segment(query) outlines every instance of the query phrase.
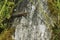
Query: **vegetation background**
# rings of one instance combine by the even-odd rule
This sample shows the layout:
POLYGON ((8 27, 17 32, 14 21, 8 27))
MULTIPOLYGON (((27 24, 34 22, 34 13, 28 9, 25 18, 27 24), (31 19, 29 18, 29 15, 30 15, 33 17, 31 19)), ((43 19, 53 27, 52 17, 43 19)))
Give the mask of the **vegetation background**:
MULTIPOLYGON (((24 1, 25 0, 19 0, 16 2, 13 0, 0 0, 0 40, 13 40, 11 35, 14 33, 14 28, 12 28, 10 22, 9 21, 13 12, 14 12, 14 8, 16 7, 18 3, 24 1), (18 2, 18 1, 19 1, 20 2, 18 2)), ((54 22, 55 27, 52 27, 52 31, 53 31, 51 40, 60 40, 60 0, 47 0, 48 6, 49 9, 51 14, 50 15, 52 19, 55 23, 54 22)), ((33 0, 29 0, 31 1, 33 0)))

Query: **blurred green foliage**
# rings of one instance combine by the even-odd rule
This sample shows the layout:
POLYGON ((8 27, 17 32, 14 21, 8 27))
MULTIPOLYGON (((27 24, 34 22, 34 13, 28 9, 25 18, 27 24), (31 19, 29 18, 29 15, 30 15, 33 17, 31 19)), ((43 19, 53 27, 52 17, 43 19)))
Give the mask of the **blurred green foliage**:
POLYGON ((52 28, 53 31, 51 40, 60 40, 60 23, 59 25, 60 21, 59 22, 60 18, 60 15, 59 17, 60 13, 60 0, 48 0, 48 3, 49 9, 51 13, 50 12, 50 17, 51 17, 54 22, 55 20, 55 27, 52 28))
POLYGON ((8 25, 10 23, 7 20, 9 20, 13 12, 13 10, 17 6, 18 3, 21 2, 22 0, 17 0, 19 2, 15 3, 16 2, 16 0, 0 0, 0 40, 13 40, 11 35, 14 33, 14 28, 11 28, 11 26, 8 25), (6 19, 8 19, 6 20, 6 19), (8 25, 8 26, 7 25, 8 25))
POLYGON ((12 10, 14 6, 14 2, 10 0, 0 0, 0 27, 3 27, 7 25, 2 23, 6 18, 9 19, 12 12, 12 10))

